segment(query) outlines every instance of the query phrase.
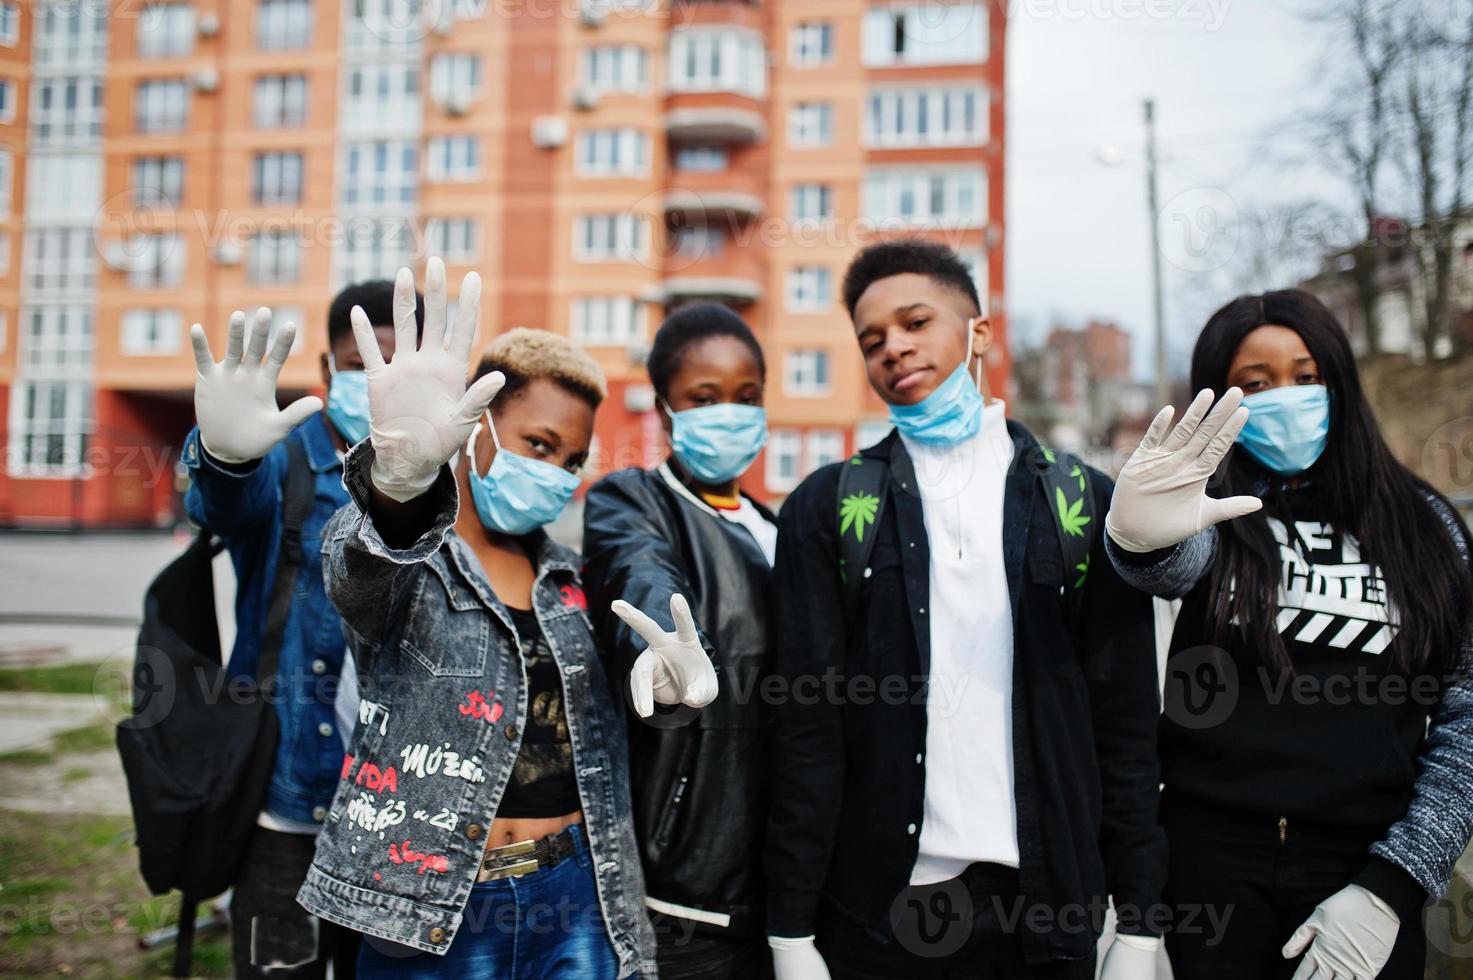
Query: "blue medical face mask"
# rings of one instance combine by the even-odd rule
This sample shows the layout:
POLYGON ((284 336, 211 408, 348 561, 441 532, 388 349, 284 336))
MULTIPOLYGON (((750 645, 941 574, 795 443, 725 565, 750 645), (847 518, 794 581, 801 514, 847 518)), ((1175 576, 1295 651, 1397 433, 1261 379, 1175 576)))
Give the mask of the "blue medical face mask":
POLYGON ((889 420, 904 436, 922 445, 946 447, 956 445, 976 435, 981 425, 984 403, 980 390, 981 380, 981 363, 977 366, 975 379, 968 370, 973 350, 973 318, 967 321, 967 353, 947 379, 923 400, 913 405, 889 405, 889 420))
POLYGON ((717 485, 732 481, 745 472, 766 444, 769 435, 765 410, 762 406, 727 403, 708 405, 677 412, 671 410, 667 402, 665 406, 672 422, 671 441, 675 456, 686 471, 703 483, 717 485))
POLYGON ((329 355, 330 382, 326 407, 327 417, 349 445, 357 444, 370 434, 370 415, 367 374, 362 370, 337 371, 331 355, 329 355))
POLYGON ((1325 385, 1286 385, 1247 395, 1241 404, 1250 410, 1249 418, 1237 438, 1237 442, 1265 467, 1283 476, 1292 476, 1309 469, 1321 456, 1326 445, 1329 428, 1329 394, 1325 385))
POLYGON ((467 444, 471 493, 480 520, 487 529, 511 535, 521 535, 556 520, 582 481, 578 476, 551 463, 515 454, 500 447, 493 421, 490 428, 497 451, 485 476, 475 473, 475 445, 482 427, 479 422, 473 430, 467 444))

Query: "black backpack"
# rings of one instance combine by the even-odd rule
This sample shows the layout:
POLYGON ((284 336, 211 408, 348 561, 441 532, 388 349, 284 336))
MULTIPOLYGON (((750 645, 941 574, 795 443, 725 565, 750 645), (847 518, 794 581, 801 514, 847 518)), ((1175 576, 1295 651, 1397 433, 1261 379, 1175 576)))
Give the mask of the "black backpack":
MULTIPOLYGON (((1072 626, 1089 569, 1090 555, 1095 539, 1093 503, 1088 470, 1076 457, 1040 446, 1015 465, 1030 466, 1038 475, 1050 503, 1065 569, 1065 601, 1072 626)), ((888 500, 887 461, 865 457, 857 453, 841 467, 837 493, 839 571, 847 621, 855 622, 863 580, 867 575, 876 535, 866 531, 879 526, 888 500)), ((903 446, 897 442, 895 452, 904 453, 903 446)))
POLYGON ((146 591, 132 677, 133 714, 117 725, 117 743, 128 785, 142 877, 152 893, 182 892, 173 976, 189 975, 196 904, 224 892, 236 879, 268 789, 278 737, 278 723, 272 696, 279 651, 297 577, 304 559, 300 530, 314 500, 314 477, 299 439, 287 439, 288 467, 283 484, 283 535, 255 679, 228 677, 221 652, 211 561, 225 546, 206 529, 199 533, 186 551, 155 578, 146 591))

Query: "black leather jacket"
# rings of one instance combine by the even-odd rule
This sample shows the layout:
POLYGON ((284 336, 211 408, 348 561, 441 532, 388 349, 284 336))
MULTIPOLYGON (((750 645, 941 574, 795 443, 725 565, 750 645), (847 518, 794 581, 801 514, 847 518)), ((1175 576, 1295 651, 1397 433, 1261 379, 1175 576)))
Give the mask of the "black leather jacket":
POLYGON ((626 469, 609 475, 588 492, 585 512, 583 581, 611 683, 627 707, 635 826, 653 911, 695 910, 696 928, 728 935, 762 935, 764 886, 760 867, 767 801, 762 708, 757 685, 769 670, 769 565, 750 533, 676 490, 657 470, 626 469), (621 597, 672 630, 668 601, 674 592, 686 596, 718 674, 720 691, 716 700, 702 710, 657 707, 654 718, 642 720, 629 708, 628 678, 632 663, 647 645, 608 610, 611 601, 621 597))

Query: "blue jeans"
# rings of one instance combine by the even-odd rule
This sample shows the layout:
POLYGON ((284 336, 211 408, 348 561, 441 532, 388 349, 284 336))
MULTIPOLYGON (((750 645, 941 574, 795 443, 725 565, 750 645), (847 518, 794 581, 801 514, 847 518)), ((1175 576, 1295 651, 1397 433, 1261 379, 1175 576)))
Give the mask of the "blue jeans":
POLYGON ((590 854, 583 833, 575 833, 575 853, 554 866, 517 878, 505 878, 473 885, 462 923, 446 955, 438 956, 372 937, 364 937, 358 961, 357 980, 412 978, 535 980, 573 977, 600 980, 618 976, 618 963, 601 913, 590 854))

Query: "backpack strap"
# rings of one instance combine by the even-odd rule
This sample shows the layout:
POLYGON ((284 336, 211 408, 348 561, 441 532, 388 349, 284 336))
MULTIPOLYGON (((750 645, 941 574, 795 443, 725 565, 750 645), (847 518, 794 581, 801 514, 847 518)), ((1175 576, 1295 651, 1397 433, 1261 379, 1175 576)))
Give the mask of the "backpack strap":
POLYGON ((863 580, 867 575, 879 524, 883 516, 887 500, 887 464, 882 460, 856 454, 841 466, 837 490, 836 509, 838 524, 839 574, 847 618, 851 619, 856 610, 863 580))
POLYGON ((302 440, 289 436, 286 441, 287 464, 282 493, 282 535, 271 596, 264 629, 257 671, 257 685, 264 690, 276 673, 279 653, 299 571, 305 559, 302 547, 302 527, 315 498, 314 478, 302 440))
POLYGON ((1064 594, 1071 624, 1076 622, 1085 583, 1089 573, 1090 557, 1097 531, 1089 470, 1077 457, 1067 453, 1058 453, 1046 447, 1039 447, 1046 464, 1039 471, 1040 479, 1050 504, 1064 565, 1064 594))

